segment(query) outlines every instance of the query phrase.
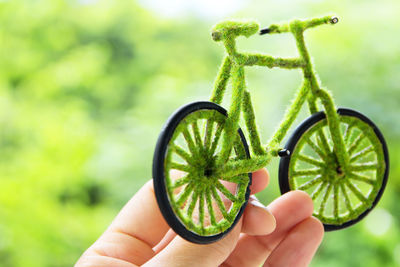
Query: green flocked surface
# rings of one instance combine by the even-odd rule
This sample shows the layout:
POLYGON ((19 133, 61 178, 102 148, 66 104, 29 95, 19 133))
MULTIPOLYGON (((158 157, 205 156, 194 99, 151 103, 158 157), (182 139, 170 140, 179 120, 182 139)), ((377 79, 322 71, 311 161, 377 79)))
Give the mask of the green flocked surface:
POLYGON ((238 52, 235 39, 240 36, 248 37, 258 32, 259 26, 255 21, 226 21, 216 24, 212 30, 212 38, 223 43, 227 53, 216 79, 210 101, 221 105, 230 78, 232 85, 232 93, 227 117, 214 111, 197 111, 187 117, 179 124, 171 141, 165 165, 169 198, 175 213, 188 229, 200 235, 213 235, 227 230, 234 220, 245 200, 244 195, 248 181, 248 173, 266 166, 281 148, 280 144, 295 120, 302 106, 307 103, 311 114, 318 112, 317 101, 320 101, 327 117, 303 135, 292 156, 289 175, 291 189, 305 190, 313 198, 315 210, 314 215, 324 223, 339 225, 356 218, 367 209, 371 207, 381 186, 385 170, 385 164, 382 147, 372 128, 358 119, 338 115, 331 93, 325 89, 321 88, 305 44, 303 33, 307 29, 326 24, 336 24, 332 16, 326 16, 321 18, 306 20, 294 20, 288 23, 272 24, 269 28, 271 33, 290 33, 294 36, 299 54, 299 58, 283 58, 255 53, 246 53, 238 52), (266 144, 262 144, 251 99, 250 92, 246 90, 245 71, 246 66, 261 66, 271 68, 298 69, 302 71, 304 79, 276 131, 266 144), (241 113, 244 119, 252 153, 250 159, 246 158, 237 133, 241 113), (221 180, 237 183, 236 196, 227 189, 221 180), (183 177, 173 182, 169 174, 172 169, 186 173, 183 177), (349 129, 351 134, 357 129, 359 139, 351 139, 348 132, 343 130, 344 125, 350 125, 349 129), (172 156, 174 152, 184 159, 184 164, 173 161, 172 156), (183 135, 186 150, 174 143, 183 135), (303 154, 302 149, 308 145, 315 155, 303 154), (309 164, 308 169, 296 169, 299 162, 309 164), (231 201, 231 207, 225 207, 221 196, 231 201), (207 168, 212 168, 212 174, 209 178, 203 174, 207 168), (216 124, 220 126, 218 131, 213 130, 216 124), (365 151, 358 151, 359 147, 364 147, 365 151), (221 215, 218 219, 215 210, 221 215), (233 150, 237 155, 232 156, 233 150))

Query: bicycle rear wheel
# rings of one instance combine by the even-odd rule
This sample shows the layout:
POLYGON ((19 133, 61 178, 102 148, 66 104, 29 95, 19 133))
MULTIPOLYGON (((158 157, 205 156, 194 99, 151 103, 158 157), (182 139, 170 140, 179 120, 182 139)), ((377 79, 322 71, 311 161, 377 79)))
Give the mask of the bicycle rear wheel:
POLYGON ((341 109, 337 110, 340 121, 340 129, 344 137, 345 145, 350 157, 349 169, 346 173, 338 163, 336 154, 333 150, 333 144, 325 113, 321 112, 314 114, 302 123, 287 142, 286 147, 292 154, 280 160, 279 175, 281 194, 292 190, 303 190, 310 195, 314 203, 314 216, 320 219, 324 226, 326 231, 336 230, 344 228, 354 224, 362 219, 375 207, 384 191, 387 182, 389 167, 389 162, 387 146, 382 134, 373 122, 359 112, 349 109, 341 109))
MULTIPOLYGON (((220 106, 211 102, 195 102, 182 107, 170 117, 160 135, 155 150, 153 162, 153 180, 156 197, 160 210, 170 227, 178 234, 187 240, 192 242, 205 244, 219 240, 233 228, 242 214, 249 198, 251 179, 251 172, 229 178, 215 176, 215 163, 221 148, 223 131, 227 118, 227 111, 220 106)), ((250 157, 247 143, 240 128, 235 137, 234 145, 230 155, 230 159, 245 159, 250 157)))

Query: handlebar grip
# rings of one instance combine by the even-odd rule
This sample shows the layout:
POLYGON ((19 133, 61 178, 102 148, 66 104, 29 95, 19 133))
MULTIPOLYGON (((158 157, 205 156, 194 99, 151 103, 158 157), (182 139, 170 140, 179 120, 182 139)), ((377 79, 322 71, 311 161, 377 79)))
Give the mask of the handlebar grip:
POLYGON ((335 24, 339 22, 339 21, 338 17, 334 16, 327 16, 320 18, 316 18, 308 20, 303 21, 303 28, 304 30, 310 28, 325 24, 335 24))

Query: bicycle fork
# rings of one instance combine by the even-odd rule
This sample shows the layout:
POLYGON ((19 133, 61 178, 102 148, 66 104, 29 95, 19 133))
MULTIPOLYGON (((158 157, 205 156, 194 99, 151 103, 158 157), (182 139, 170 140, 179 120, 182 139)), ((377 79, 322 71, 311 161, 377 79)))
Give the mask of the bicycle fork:
MULTIPOLYGON (((320 88, 312 66, 310 56, 306 47, 303 32, 294 27, 292 32, 296 40, 296 44, 299 52, 305 63, 303 69, 304 79, 308 81, 310 85, 310 91, 308 99, 309 109, 312 115, 318 111, 316 103, 317 98, 319 98, 324 108, 326 115, 329 131, 330 131, 333 143, 333 149, 337 162, 342 169, 337 171, 346 171, 348 167, 349 157, 348 152, 345 148, 344 140, 340 130, 340 121, 332 97, 328 91, 320 88)), ((325 135, 320 130, 319 137, 321 142, 326 151, 330 151, 325 135)))
POLYGON ((236 136, 236 132, 239 127, 238 123, 239 121, 241 109, 241 103, 243 95, 245 89, 244 66, 239 65, 234 63, 232 67, 232 96, 231 105, 228 112, 228 117, 225 123, 225 129, 222 144, 221 154, 217 160, 217 165, 223 164, 227 161, 230 155, 231 150, 236 139, 231 137, 236 136))
MULTIPOLYGON (((343 136, 340 129, 340 121, 332 98, 329 92, 320 88, 316 93, 321 102, 324 107, 326 115, 328 127, 332 138, 333 144, 333 152, 339 166, 338 172, 346 172, 348 168, 349 159, 349 155, 347 150, 345 149, 345 145, 343 136)), ((322 140, 323 143, 327 141, 322 140)))

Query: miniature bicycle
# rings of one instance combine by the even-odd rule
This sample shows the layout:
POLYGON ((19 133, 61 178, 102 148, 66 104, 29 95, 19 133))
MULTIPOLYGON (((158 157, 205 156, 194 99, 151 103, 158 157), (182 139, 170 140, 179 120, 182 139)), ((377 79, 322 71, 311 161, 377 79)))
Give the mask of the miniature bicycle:
POLYGON ((253 172, 267 165, 272 157, 280 156, 279 179, 281 193, 296 189, 306 191, 314 201, 314 214, 324 225, 326 231, 341 229, 360 221, 377 204, 384 190, 387 180, 389 167, 388 150, 382 134, 372 121, 357 111, 342 108, 336 109, 330 93, 319 86, 302 33, 307 29, 325 24, 337 24, 338 17, 327 16, 309 20, 294 20, 289 23, 271 26, 261 30, 260 34, 269 34, 290 32, 294 35, 300 56, 296 58, 279 58, 255 53, 241 53, 236 50, 235 38, 241 35, 248 37, 259 31, 259 25, 254 21, 227 21, 217 24, 212 31, 213 40, 222 41, 228 54, 224 59, 216 80, 210 101, 193 102, 179 109, 169 118, 160 135, 155 150, 153 165, 153 178, 156 197, 161 212, 172 229, 183 238, 196 243, 209 243, 220 239, 232 229, 241 216, 248 201, 253 172), (261 144, 249 91, 245 87, 244 66, 264 66, 269 68, 302 69, 304 80, 278 128, 266 145, 261 144), (280 144, 306 100, 312 115, 298 126, 283 149, 280 144), (232 78, 232 97, 229 112, 220 106, 229 78, 232 78), (239 126, 241 112, 244 119, 252 152, 251 156, 245 136, 239 126), (322 104, 323 111, 319 111, 317 100, 322 104))

